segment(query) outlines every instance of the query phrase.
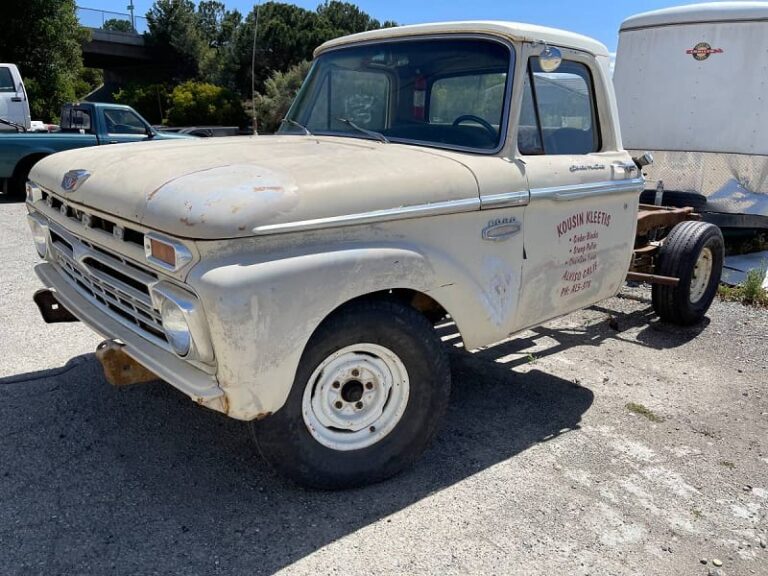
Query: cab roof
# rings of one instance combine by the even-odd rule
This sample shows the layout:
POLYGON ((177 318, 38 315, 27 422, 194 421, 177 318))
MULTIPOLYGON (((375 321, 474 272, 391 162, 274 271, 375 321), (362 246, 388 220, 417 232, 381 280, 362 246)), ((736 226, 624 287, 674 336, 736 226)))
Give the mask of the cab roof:
POLYGON ((591 38, 562 30, 522 23, 499 21, 463 21, 412 25, 374 30, 346 36, 328 41, 316 49, 314 55, 317 56, 326 51, 343 46, 364 42, 448 34, 483 34, 499 37, 507 40, 530 42, 541 41, 552 45, 584 51, 597 56, 608 56, 608 51, 605 45, 591 38))
POLYGON ((768 2, 712 2, 674 7, 639 14, 629 18, 622 23, 620 30, 623 31, 664 26, 718 22, 753 21, 768 20, 768 2))

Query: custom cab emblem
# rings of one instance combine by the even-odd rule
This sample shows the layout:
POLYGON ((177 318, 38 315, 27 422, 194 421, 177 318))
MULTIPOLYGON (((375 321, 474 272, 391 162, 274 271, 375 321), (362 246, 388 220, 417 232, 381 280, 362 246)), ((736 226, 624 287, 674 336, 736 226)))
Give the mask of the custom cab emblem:
POLYGON ((87 170, 80 169, 76 170, 71 170, 66 173, 62 179, 61 186, 64 192, 74 192, 87 180, 90 174, 87 170))
POLYGON ((482 239, 490 241, 503 241, 520 232, 521 228, 521 224, 514 218, 505 217, 489 221, 487 226, 482 231, 482 239))
POLYGON ((720 48, 712 48, 711 45, 705 42, 702 42, 695 45, 693 49, 688 49, 685 54, 692 55, 694 59, 698 61, 702 61, 708 59, 711 54, 722 54, 724 51, 720 48))
POLYGON ((606 165, 597 163, 599 164, 585 165, 572 165, 569 170, 572 173, 580 171, 591 171, 606 170, 606 165))

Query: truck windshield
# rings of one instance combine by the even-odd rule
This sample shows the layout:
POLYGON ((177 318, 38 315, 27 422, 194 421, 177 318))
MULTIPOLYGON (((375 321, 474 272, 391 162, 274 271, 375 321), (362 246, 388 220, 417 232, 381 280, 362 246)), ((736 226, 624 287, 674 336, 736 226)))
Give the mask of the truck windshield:
POLYGON ((284 134, 306 134, 296 123, 305 127, 314 134, 376 139, 383 141, 415 142, 442 147, 487 151, 498 149, 502 143, 509 89, 508 74, 512 64, 513 53, 510 47, 497 41, 475 38, 458 39, 412 40, 365 45, 339 49, 323 54, 317 59, 294 104, 280 130, 284 134))

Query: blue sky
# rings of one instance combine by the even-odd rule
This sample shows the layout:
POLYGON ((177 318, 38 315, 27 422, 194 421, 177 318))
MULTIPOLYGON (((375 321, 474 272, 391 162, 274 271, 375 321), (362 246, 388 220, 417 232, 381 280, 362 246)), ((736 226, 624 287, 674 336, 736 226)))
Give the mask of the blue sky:
MULTIPOLYGON (((626 18, 637 13, 655 9, 689 3, 684 0, 592 0, 587 2, 574 0, 468 0, 461 1, 405 0, 359 0, 354 3, 379 20, 394 20, 402 24, 409 24, 449 20, 492 19, 519 21, 561 28, 594 37, 607 45, 611 51, 616 51, 617 33, 620 23, 626 18)), ((125 13, 130 0, 78 0, 78 6, 125 13)), ((248 12, 254 4, 253 0, 222 0, 230 8, 236 8, 243 12, 248 12)), ((144 15, 152 4, 152 0, 134 0, 137 15, 144 15)), ((314 9, 320 0, 298 0, 293 3, 306 8, 314 9)))

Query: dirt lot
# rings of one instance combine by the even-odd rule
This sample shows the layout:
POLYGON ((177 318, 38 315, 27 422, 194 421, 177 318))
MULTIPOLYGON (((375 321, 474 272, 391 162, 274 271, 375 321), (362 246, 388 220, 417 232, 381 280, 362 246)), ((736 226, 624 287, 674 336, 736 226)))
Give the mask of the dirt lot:
MULTIPOLYGON (((235 574, 378 575, 382 574, 647 575, 768 575, 768 389, 768 313, 717 302, 704 325, 683 330, 653 319, 646 289, 631 289, 591 310, 575 314, 473 356, 456 347, 452 359, 454 387, 449 414, 433 447, 415 469, 386 483, 345 493, 313 493, 293 487, 271 473, 257 455, 246 426, 196 406, 162 382, 117 390, 107 385, 91 352, 100 340, 81 325, 45 326, 29 298, 38 284, 31 270, 36 258, 23 217, 23 204, 0 204, 0 396, 0 574, 235 574)), ((449 326, 440 329, 450 347, 455 341, 449 326)))

